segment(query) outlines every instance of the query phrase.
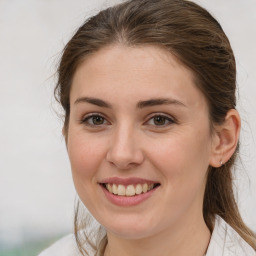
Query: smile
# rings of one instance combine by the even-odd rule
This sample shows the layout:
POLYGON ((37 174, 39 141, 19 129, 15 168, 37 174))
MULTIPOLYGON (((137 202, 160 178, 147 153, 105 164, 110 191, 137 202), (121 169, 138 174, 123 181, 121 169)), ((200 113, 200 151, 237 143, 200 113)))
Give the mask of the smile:
POLYGON ((145 183, 141 184, 134 184, 126 185, 120 184, 102 183, 101 185, 112 194, 120 196, 131 197, 137 195, 138 195, 149 192, 151 190, 159 186, 161 184, 157 183, 153 183, 149 184, 145 183))
POLYGON ((162 185, 158 181, 135 177, 124 178, 116 177, 110 177, 100 181, 99 184, 108 201, 115 205, 123 207, 128 207, 135 206, 142 203, 152 197, 153 194, 157 193, 158 188, 162 185))

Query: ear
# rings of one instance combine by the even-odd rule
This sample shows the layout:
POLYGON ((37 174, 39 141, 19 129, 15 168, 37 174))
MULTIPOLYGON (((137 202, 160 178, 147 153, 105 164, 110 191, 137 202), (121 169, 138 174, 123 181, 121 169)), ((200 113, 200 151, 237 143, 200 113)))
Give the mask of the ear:
POLYGON ((241 125, 241 122, 239 114, 235 109, 230 109, 227 113, 225 120, 222 124, 214 126, 214 132, 212 146, 212 153, 209 164, 214 167, 220 167, 220 166, 228 161, 234 153, 236 149, 239 138, 240 129, 241 125))

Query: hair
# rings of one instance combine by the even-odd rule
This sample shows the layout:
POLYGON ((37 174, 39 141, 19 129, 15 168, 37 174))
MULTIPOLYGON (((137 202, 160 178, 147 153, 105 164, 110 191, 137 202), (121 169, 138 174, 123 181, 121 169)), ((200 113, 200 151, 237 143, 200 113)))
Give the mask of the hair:
MULTIPOLYGON (((87 20, 77 31, 64 48, 58 69, 58 80, 55 89, 55 95, 65 111, 64 130, 67 137, 70 112, 70 92, 75 71, 82 62, 90 55, 109 45, 121 44, 130 47, 149 45, 163 48, 174 55, 187 67, 193 72, 196 85, 206 98, 208 104, 211 127, 215 124, 221 124, 225 119, 227 112, 236 107, 236 65, 234 55, 230 43, 221 26, 211 14, 203 8, 193 2, 185 0, 130 0, 104 10, 87 20)), ((241 237, 256 250, 255 237, 252 232, 245 224, 241 218, 233 192, 233 185, 232 168, 238 152, 238 146, 236 151, 227 163, 218 168, 209 166, 203 205, 203 215, 208 228, 212 231, 214 225, 215 215, 219 215, 238 232, 241 237)), ((82 254, 87 254, 79 238, 78 217, 77 209, 75 221, 75 230, 78 246, 82 254)))

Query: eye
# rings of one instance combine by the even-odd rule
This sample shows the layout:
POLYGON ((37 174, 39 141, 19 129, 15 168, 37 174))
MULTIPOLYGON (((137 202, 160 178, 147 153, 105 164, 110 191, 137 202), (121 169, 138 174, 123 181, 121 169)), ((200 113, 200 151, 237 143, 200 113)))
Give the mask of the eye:
POLYGON ((163 127, 167 126, 175 122, 174 121, 174 120, 168 116, 157 114, 156 114, 147 121, 147 124, 154 126, 163 127))
POLYGON ((103 125, 108 124, 107 120, 102 116, 98 114, 93 114, 88 116, 87 116, 80 122, 82 123, 89 126, 99 126, 103 125))

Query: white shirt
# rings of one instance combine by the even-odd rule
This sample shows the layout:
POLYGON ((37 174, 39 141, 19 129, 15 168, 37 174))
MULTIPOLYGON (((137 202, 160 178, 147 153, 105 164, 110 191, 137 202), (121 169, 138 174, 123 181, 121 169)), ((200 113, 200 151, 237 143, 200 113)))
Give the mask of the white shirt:
MULTIPOLYGON (((213 231, 207 252, 205 256, 256 256, 254 249, 240 237, 238 233, 230 226, 220 217, 216 216, 215 226, 213 231)), ((68 235, 60 240, 44 251, 37 256, 81 256, 76 246, 74 235, 68 235)), ((91 256, 95 255, 92 252, 91 256)))

